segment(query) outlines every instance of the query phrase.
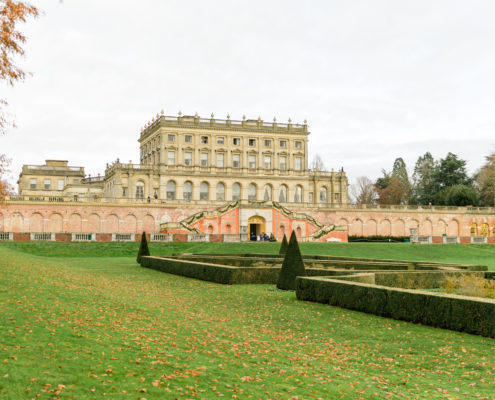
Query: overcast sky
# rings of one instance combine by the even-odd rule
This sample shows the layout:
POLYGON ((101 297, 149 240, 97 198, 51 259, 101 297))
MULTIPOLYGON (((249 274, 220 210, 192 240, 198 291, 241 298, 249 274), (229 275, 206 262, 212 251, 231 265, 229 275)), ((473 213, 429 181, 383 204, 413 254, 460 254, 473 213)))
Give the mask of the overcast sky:
POLYGON ((21 27, 28 37, 26 56, 18 63, 34 75, 12 88, 0 85, 0 97, 7 99, 18 127, 0 139, 0 152, 12 157, 12 182, 16 180, 23 164, 42 164, 45 159, 68 159, 73 166, 84 166, 91 175, 104 172, 106 163, 117 159, 139 163, 139 129, 162 109, 169 115, 198 113, 205 118, 214 112, 216 118, 258 118, 271 121, 275 115, 279 122, 308 120, 310 160, 318 152, 328 169, 344 167, 351 184, 362 174, 375 180, 384 168, 390 171, 395 158, 402 156, 411 172, 418 157, 429 150, 435 158, 444 157, 450 150, 468 161, 468 170, 473 173, 495 149, 495 1, 417 0, 265 1, 71 0, 32 0, 45 14, 21 27))

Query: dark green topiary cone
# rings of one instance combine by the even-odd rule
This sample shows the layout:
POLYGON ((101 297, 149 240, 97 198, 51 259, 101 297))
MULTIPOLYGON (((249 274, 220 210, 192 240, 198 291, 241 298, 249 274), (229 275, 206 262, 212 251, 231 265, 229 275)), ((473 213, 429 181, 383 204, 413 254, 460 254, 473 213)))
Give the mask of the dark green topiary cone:
POLYGON ((298 276, 306 276, 306 273, 302 257, 298 245, 296 236, 294 230, 292 232, 285 257, 282 265, 277 284, 277 289, 288 290, 295 290, 295 278, 298 276))
POLYGON ((286 235, 284 234, 281 246, 279 251, 279 255, 285 255, 287 251, 288 245, 287 238, 286 240, 286 235))
POLYGON ((137 257, 137 262, 140 263, 141 263, 141 257, 144 256, 149 256, 150 254, 146 237, 146 233, 144 232, 143 231, 141 241, 137 257))

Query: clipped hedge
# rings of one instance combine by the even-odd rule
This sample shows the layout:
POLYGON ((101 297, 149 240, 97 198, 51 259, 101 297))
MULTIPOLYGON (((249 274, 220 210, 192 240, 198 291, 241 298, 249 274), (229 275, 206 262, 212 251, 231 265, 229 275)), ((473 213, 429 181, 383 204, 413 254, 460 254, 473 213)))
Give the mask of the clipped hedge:
POLYGON ((324 278, 297 277, 296 282, 296 295, 299 300, 313 301, 337 306, 391 318, 490 337, 495 338, 495 300, 424 292, 406 289, 400 289, 355 282, 324 278))
POLYGON ((236 267, 207 263, 169 258, 153 257, 142 257, 141 266, 172 274, 183 276, 191 278, 223 284, 251 284, 276 283, 280 268, 264 268, 236 267))

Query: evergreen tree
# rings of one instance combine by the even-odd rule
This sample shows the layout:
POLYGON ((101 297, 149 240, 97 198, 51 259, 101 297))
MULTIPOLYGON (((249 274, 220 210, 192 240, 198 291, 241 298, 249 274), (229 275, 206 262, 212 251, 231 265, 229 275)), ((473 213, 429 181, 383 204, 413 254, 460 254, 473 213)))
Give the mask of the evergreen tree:
POLYGON ((146 237, 146 233, 143 231, 139 249, 138 251, 137 260, 138 263, 141 263, 141 257, 145 256, 149 256, 150 254, 146 237))
POLYGON ((432 179, 439 190, 456 185, 461 185, 472 186, 472 180, 468 177, 466 169, 466 161, 460 159, 454 154, 449 152, 445 158, 440 160, 433 172, 432 179))
POLYGON ((292 231, 287 250, 280 272, 277 284, 277 288, 283 290, 295 290, 295 278, 298 276, 306 276, 306 273, 303 260, 300 252, 295 233, 295 231, 292 231))
POLYGON ((285 233, 284 234, 281 246, 279 250, 279 255, 285 255, 287 251, 288 245, 288 244, 285 233))
POLYGON ((412 178, 413 182, 411 201, 412 204, 427 205, 434 202, 434 197, 437 190, 435 187, 436 186, 432 176, 436 166, 436 162, 430 152, 426 152, 424 156, 420 156, 417 160, 412 178))
POLYGON ((450 206, 477 206, 478 202, 478 198, 475 190, 471 187, 464 185, 453 185, 450 189, 445 199, 445 205, 450 206))

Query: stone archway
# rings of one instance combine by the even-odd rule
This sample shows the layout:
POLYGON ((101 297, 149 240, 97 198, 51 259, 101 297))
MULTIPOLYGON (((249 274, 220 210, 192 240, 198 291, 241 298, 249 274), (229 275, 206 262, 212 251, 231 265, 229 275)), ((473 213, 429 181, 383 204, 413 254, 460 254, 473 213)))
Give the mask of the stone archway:
POLYGON ((251 216, 248 220, 248 222, 249 232, 250 238, 252 234, 254 234, 258 236, 263 233, 266 233, 266 221, 264 217, 257 215, 253 215, 255 216, 251 216))

